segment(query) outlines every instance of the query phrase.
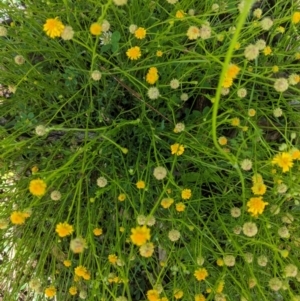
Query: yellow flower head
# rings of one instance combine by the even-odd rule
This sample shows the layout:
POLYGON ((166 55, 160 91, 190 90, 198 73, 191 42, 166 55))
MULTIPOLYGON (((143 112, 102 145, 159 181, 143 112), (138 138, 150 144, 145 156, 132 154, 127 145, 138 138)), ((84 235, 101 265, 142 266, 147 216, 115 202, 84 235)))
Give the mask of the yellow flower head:
POLYGON ((225 283, 224 280, 221 280, 218 284, 216 288, 216 293, 222 293, 224 288, 225 283))
POLYGON ((144 189, 145 187, 146 186, 144 181, 140 180, 136 183, 136 187, 139 189, 144 189))
POLYGON ((50 286, 45 289, 45 293, 46 297, 51 298, 55 296, 56 294, 56 288, 54 286, 50 286))
POLYGON ((23 212, 19 211, 15 211, 11 213, 10 219, 13 224, 18 225, 24 224, 27 217, 27 215, 23 212))
POLYGON ((61 21, 57 17, 53 19, 47 19, 45 24, 43 25, 43 29, 50 38, 60 37, 65 27, 61 21))
POLYGON ((94 230, 93 228, 93 233, 95 236, 99 236, 102 235, 103 231, 101 228, 95 228, 94 230))
POLYGON ((134 46, 136 47, 132 47, 128 49, 126 53, 127 57, 131 60, 136 60, 140 58, 141 56, 141 51, 139 46, 134 46))
POLYGON ((235 47, 234 46, 235 50, 239 50, 241 46, 240 42, 236 42, 235 47))
POLYGON ((90 274, 91 273, 87 272, 83 274, 82 278, 85 280, 90 280, 90 274))
POLYGON ((31 180, 29 186, 29 190, 32 195, 40 197, 44 195, 46 191, 47 185, 43 180, 39 179, 34 179, 36 180, 31 180))
POLYGON ((201 33, 199 28, 195 26, 190 26, 188 29, 187 33, 186 34, 188 37, 188 39, 193 40, 195 40, 200 37, 200 33, 201 33))
POLYGON ((253 197, 255 198, 250 198, 250 199, 247 203, 248 210, 247 210, 252 216, 256 217, 260 214, 262 214, 264 210, 266 205, 268 205, 268 203, 263 201, 262 198, 263 197, 253 197))
POLYGON ((226 73, 226 76, 234 79, 235 78, 236 78, 240 71, 240 69, 237 65, 233 64, 230 64, 226 73))
POLYGON ((290 168, 293 167, 293 159, 291 154, 287 152, 283 152, 274 156, 273 161, 272 159, 272 164, 276 164, 280 167, 281 167, 283 172, 285 173, 285 172, 289 171, 290 168))
POLYGON ((261 195, 265 194, 265 193, 267 189, 266 185, 262 183, 257 183, 253 185, 251 189, 254 194, 257 195, 261 195))
POLYGON ((259 184, 263 184, 263 179, 261 175, 262 174, 257 173, 252 177, 252 181, 253 185, 259 184))
POLYGON ((277 172, 277 170, 276 169, 272 169, 271 172, 272 174, 276 174, 277 172))
POLYGON ((291 85, 295 85, 299 83, 300 79, 300 76, 297 74, 294 73, 290 75, 288 79, 288 80, 291 85))
POLYGON ((70 260, 64 260, 63 263, 65 267, 70 267, 72 263, 70 260))
POLYGON ((157 58, 158 57, 162 57, 163 53, 161 50, 158 50, 156 53, 157 58))
POLYGON ((108 257, 108 261, 112 264, 116 264, 118 259, 118 256, 114 254, 110 254, 108 257))
POLYGON ((177 299, 181 299, 182 298, 184 294, 182 290, 178 289, 175 289, 174 292, 174 298, 177 299))
POLYGON ((224 266, 224 260, 222 258, 218 258, 216 262, 217 265, 220 266, 224 266))
POLYGON ((233 78, 231 77, 225 76, 222 86, 224 88, 228 88, 232 86, 233 82, 233 78))
POLYGON ((146 80, 149 84, 153 84, 157 81, 159 77, 157 68, 155 67, 151 67, 148 71, 147 75, 146 76, 146 80))
POLYGON ((219 136, 218 143, 223 146, 227 144, 227 138, 225 136, 221 136, 220 138, 219 136))
POLYGON ((295 148, 291 150, 292 161, 293 160, 300 160, 300 150, 295 148))
POLYGON ((69 293, 73 296, 77 294, 77 288, 75 286, 71 286, 69 289, 69 293))
POLYGON ((194 275, 198 281, 201 281, 205 280, 208 275, 208 273, 206 269, 204 268, 201 268, 197 269, 194 273, 194 275))
POLYGON ((79 277, 82 277, 88 273, 88 272, 87 268, 81 265, 77 267, 74 269, 74 271, 75 275, 79 277))
POLYGON ((75 275, 73 279, 74 282, 79 282, 80 280, 82 278, 77 275, 75 275))
POLYGON ((183 212, 184 211, 186 206, 185 207, 184 203, 180 202, 178 203, 176 203, 175 207, 177 212, 183 212))
POLYGON ((194 300, 197 301, 206 301, 206 299, 204 295, 202 294, 196 294, 194 300))
POLYGON ((125 201, 126 197, 127 196, 123 193, 121 193, 120 195, 119 193, 118 200, 121 202, 125 201))
POLYGON ((145 28, 140 27, 138 28, 137 29, 134 34, 137 39, 144 39, 146 35, 146 31, 145 28))
POLYGON ((55 230, 60 237, 64 237, 68 236, 72 234, 74 230, 72 225, 71 225, 66 222, 62 223, 60 223, 56 225, 56 230, 55 230))
POLYGON ((178 156, 183 154, 185 149, 184 150, 184 146, 179 144, 180 143, 176 143, 170 146, 171 147, 171 151, 172 155, 176 155, 178 156))
POLYGON ((256 115, 256 110, 251 108, 251 109, 248 110, 248 116, 253 117, 256 115))
POLYGON ((161 203, 160 203, 163 208, 166 209, 170 207, 174 202, 174 199, 170 198, 166 198, 162 199, 161 203))
POLYGON ((31 169, 31 171, 33 174, 38 172, 39 170, 38 166, 36 165, 34 165, 31 169))
POLYGON ((285 249, 280 251, 282 257, 287 258, 289 254, 289 251, 285 249))
POLYGON ((240 124, 240 119, 236 117, 231 120, 231 125, 234 126, 239 126, 240 124))
POLYGON ((183 19, 185 15, 184 11, 182 10, 178 10, 175 15, 175 17, 179 19, 183 19))
POLYGON ((181 193, 181 195, 182 199, 190 199, 192 195, 191 189, 183 189, 181 193))
POLYGON ((263 51, 264 55, 267 56, 271 54, 272 52, 272 50, 270 46, 268 46, 264 48, 263 51))
POLYGON ((138 245, 136 246, 141 246, 147 242, 151 238, 150 235, 150 229, 145 226, 143 226, 141 227, 132 228, 131 230, 131 234, 132 233, 130 237, 133 244, 138 245))
POLYGON ((294 14, 292 16, 292 23, 295 24, 299 23, 300 21, 300 12, 294 12, 294 14))
POLYGON ((147 299, 150 301, 158 301, 160 300, 158 291, 154 289, 152 290, 148 290, 147 293, 147 299))
POLYGON ((159 77, 158 74, 150 73, 149 72, 146 76, 146 80, 149 84, 153 84, 157 81, 159 77))
POLYGON ((97 36, 101 35, 102 31, 102 27, 101 24, 100 24, 96 22, 94 23, 92 23, 90 27, 90 33, 93 35, 97 36))

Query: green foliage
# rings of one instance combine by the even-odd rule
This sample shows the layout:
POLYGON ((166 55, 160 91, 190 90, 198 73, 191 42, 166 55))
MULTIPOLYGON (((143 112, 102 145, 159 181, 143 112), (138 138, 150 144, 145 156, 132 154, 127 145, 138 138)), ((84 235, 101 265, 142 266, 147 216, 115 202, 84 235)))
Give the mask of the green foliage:
POLYGON ((0 211, 1 251, 0 290, 3 300, 44 300, 56 295, 58 300, 137 300, 162 301, 178 299, 177 290, 183 291, 182 300, 299 300, 299 236, 298 231, 300 183, 299 178, 299 84, 298 65, 300 57, 298 33, 299 5, 296 1, 232 1, 222 2, 185 0, 177 1, 112 0, 108 1, 35 1, 25 0, 20 8, 15 1, 1 1, 0 8, 4 19, 0 27, 0 138, 1 202, 0 211), (133 233, 144 225, 150 230, 149 244, 137 245, 133 233), (100 35, 91 33, 90 26, 96 22, 103 26, 100 35), (78 237, 83 245, 82 252, 74 253, 74 241, 78 237), (252 44, 260 49, 255 56, 247 47, 252 44), (139 36, 135 30, 140 27, 146 30, 145 37, 139 36), (131 47, 139 47, 141 53, 128 54, 131 47), (158 88, 159 96, 152 96, 150 88, 158 88), (65 222, 72 230, 60 230, 65 222), (87 268, 81 276, 75 268, 87 268), (149 74, 156 67, 158 78, 149 74), (209 276, 200 276, 203 267, 209 276))

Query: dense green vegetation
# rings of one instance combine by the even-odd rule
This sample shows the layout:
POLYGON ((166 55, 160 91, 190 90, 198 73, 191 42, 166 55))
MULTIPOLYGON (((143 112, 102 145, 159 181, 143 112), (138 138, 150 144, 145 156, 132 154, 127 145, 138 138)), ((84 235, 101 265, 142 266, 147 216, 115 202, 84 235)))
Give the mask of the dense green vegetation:
POLYGON ((25 0, 21 5, 13 1, 2 1, 0 7, 2 22, 0 26, 0 140, 1 192, 0 223, 1 239, 0 292, 4 300, 70 300, 165 301, 177 299, 200 301, 300 300, 299 232, 300 186, 299 116, 300 4, 293 0, 262 1, 134 0, 60 0, 38 1, 25 0))

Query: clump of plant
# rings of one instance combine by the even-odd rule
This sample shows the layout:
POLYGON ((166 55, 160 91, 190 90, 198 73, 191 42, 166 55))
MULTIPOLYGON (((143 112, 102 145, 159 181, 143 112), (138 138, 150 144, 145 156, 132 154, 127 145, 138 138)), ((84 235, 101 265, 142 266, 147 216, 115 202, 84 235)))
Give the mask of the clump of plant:
POLYGON ((298 65, 300 57, 298 38, 300 19, 300 4, 296 1, 228 1, 163 0, 147 2, 137 0, 81 1, 41 1, 37 3, 25 0, 21 4, 8 0, 1 4, 0 42, 2 51, 0 62, 1 196, 0 216, 1 248, 0 290, 4 300, 84 299, 125 301, 130 300, 166 301, 176 299, 201 301, 208 300, 300 300, 298 251, 300 240, 298 228, 300 183, 299 178, 299 82, 298 65))

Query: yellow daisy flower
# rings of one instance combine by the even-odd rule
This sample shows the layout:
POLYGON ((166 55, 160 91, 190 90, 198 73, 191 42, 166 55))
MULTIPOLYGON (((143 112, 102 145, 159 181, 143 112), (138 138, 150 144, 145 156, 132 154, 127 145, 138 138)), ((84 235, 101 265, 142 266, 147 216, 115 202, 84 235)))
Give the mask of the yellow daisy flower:
POLYGON ((57 16, 56 18, 47 19, 45 24, 43 25, 43 29, 47 35, 51 38, 60 37, 65 27, 61 21, 60 21, 57 16))

